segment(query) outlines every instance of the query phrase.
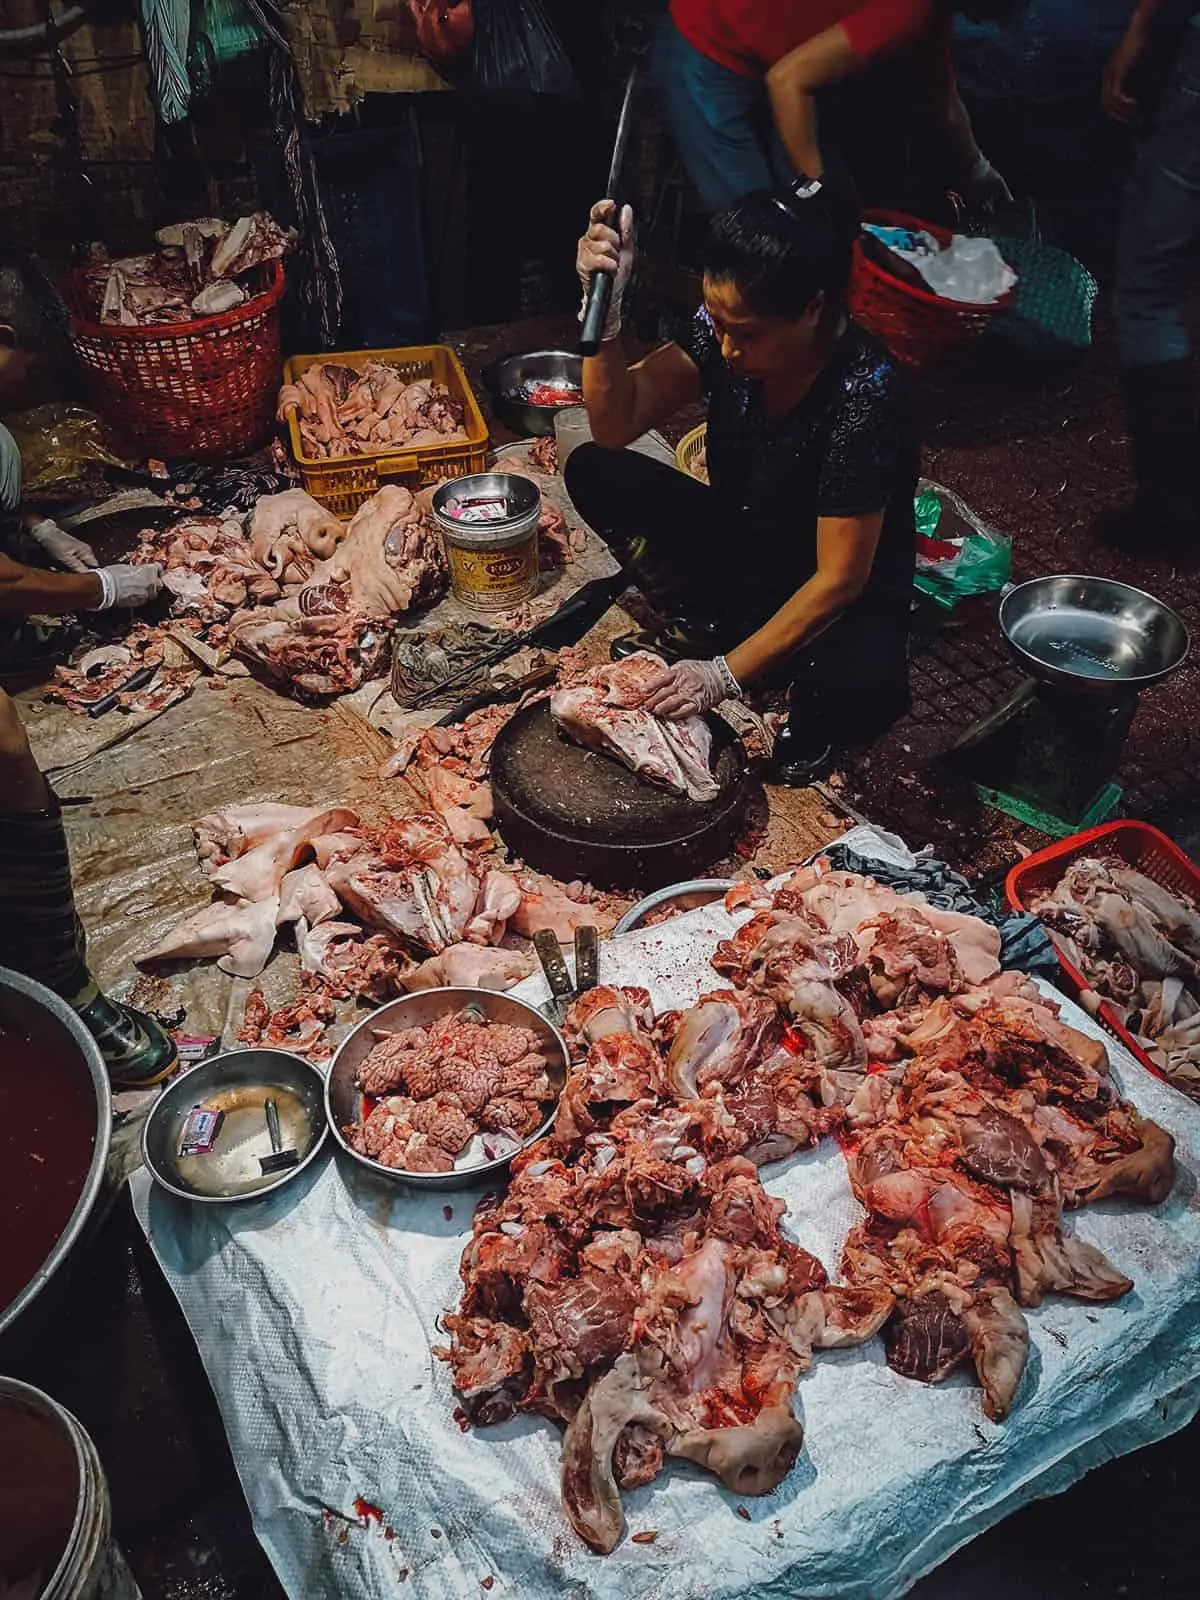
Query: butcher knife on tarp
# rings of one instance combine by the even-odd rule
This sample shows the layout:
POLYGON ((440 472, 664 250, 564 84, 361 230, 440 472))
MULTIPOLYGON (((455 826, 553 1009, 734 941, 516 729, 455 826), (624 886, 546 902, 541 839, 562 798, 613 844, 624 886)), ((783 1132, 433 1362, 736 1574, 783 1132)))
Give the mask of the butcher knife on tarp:
MULTIPOLYGON (((595 356, 599 351, 613 291, 613 276, 604 272, 595 272, 592 277, 586 296, 579 348, 584 357, 595 356)), ((612 199, 620 212, 621 202, 618 189, 631 127, 631 111, 638 68, 635 63, 628 75, 614 143, 605 198, 612 199)))

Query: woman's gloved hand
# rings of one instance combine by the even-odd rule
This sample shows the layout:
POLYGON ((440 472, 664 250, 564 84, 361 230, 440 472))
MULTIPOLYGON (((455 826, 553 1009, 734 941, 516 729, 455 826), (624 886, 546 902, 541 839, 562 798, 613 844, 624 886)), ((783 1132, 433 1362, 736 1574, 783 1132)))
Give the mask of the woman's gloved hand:
POLYGON ((117 607, 135 609, 154 599, 162 589, 162 567, 155 563, 141 564, 118 564, 98 568, 95 573, 101 584, 102 593, 99 602, 89 609, 102 610, 117 607))
POLYGON ((51 519, 47 518, 29 527, 29 534, 48 556, 60 566, 71 571, 82 572, 97 568, 98 562, 96 555, 89 545, 66 531, 51 519))
POLYGON ((636 251, 636 239, 632 208, 626 204, 619 212, 613 200, 603 200, 592 207, 588 230, 579 240, 577 252, 577 271, 583 288, 585 303, 592 276, 597 271, 608 273, 614 280, 611 299, 602 337, 605 342, 616 338, 620 333, 622 300, 631 279, 636 251))
POLYGON ((648 681, 641 706, 656 715, 674 720, 709 712, 726 699, 742 699, 742 689, 723 656, 718 656, 710 660, 684 660, 664 669, 658 677, 648 681))

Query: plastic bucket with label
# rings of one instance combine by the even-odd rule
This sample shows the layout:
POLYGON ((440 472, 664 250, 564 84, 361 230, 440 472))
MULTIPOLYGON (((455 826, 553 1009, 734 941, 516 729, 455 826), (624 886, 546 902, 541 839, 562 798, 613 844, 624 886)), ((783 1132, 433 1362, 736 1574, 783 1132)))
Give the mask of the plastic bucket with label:
POLYGON ((440 486, 433 498, 433 516, 446 550, 453 593, 464 604, 482 611, 505 610, 531 597, 537 590, 539 573, 538 532, 541 515, 541 496, 537 485, 527 478, 509 472, 490 472, 457 479, 440 486))

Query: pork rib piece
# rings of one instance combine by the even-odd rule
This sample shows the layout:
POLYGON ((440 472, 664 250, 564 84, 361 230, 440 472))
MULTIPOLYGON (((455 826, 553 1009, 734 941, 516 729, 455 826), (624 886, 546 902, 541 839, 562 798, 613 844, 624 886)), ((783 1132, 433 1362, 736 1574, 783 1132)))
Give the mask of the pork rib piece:
POLYGON ((607 753, 639 775, 698 802, 715 799, 721 791, 711 771, 711 732, 703 717, 663 720, 640 708, 647 681, 665 666, 661 659, 647 652, 638 652, 621 661, 563 675, 550 698, 551 713, 561 729, 577 743, 607 753))

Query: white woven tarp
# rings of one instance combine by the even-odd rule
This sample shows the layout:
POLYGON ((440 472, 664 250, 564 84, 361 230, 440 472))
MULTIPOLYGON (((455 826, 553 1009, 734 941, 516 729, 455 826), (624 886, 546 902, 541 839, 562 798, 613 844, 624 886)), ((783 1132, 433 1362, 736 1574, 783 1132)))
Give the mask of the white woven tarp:
MULTIPOLYGON (((820 1354, 798 1386, 806 1449, 785 1484, 764 1499, 740 1501, 699 1469, 672 1463, 652 1486, 624 1496, 630 1532, 656 1530, 654 1543, 625 1542, 607 1559, 590 1555, 565 1524, 557 1497, 559 1431, 527 1417, 484 1432, 461 1432, 445 1367, 431 1357, 439 1312, 456 1302, 458 1260, 476 1194, 406 1194, 331 1159, 269 1199, 230 1207, 189 1206, 153 1189, 143 1172, 133 1182, 136 1211, 190 1324, 216 1392, 257 1531, 289 1595, 303 1600, 410 1595, 416 1600, 460 1600, 482 1594, 579 1600, 890 1599, 974 1535, 1031 1499, 1063 1489, 1094 1465, 1185 1426, 1200 1405, 1200 1110, 1109 1043, 1115 1072, 1128 1099, 1175 1134, 1180 1175, 1170 1200, 1154 1210, 1111 1201, 1071 1215, 1068 1223, 1136 1281, 1124 1300, 1100 1306, 1054 1297, 1028 1315, 1032 1337, 1029 1364, 1009 1420, 995 1425, 982 1416, 978 1390, 962 1374, 935 1388, 900 1378, 887 1369, 878 1339, 859 1349, 820 1354)), ((648 985, 659 1007, 688 1003, 714 982, 707 957, 734 922, 716 907, 602 946, 602 978, 648 985)), ((835 1143, 768 1169, 767 1188, 787 1201, 793 1234, 835 1272, 845 1234, 860 1214, 835 1143)), ((1096 1035, 1093 1021, 1068 1004, 1066 1020, 1096 1035)), ((543 999, 540 978, 522 986, 527 998, 543 999)))

